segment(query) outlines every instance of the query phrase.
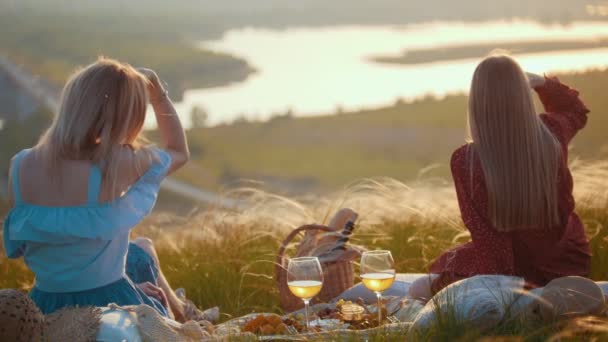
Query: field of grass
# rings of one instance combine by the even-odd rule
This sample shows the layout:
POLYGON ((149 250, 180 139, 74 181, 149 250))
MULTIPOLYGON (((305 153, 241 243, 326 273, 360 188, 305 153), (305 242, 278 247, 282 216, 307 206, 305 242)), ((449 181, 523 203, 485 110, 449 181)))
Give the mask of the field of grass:
POLYGON ((401 56, 380 56, 372 57, 371 60, 379 63, 396 64, 416 64, 476 58, 487 55, 494 50, 499 49, 508 51, 514 54, 526 54, 550 51, 577 50, 599 48, 603 48, 608 46, 608 39, 597 39, 599 40, 582 41, 560 42, 541 41, 533 42, 500 43, 484 44, 458 45, 441 48, 411 50, 405 51, 401 56))
MULTIPOLYGON (((452 95, 441 99, 427 98, 411 103, 397 102, 390 107, 344 114, 304 118, 295 118, 287 115, 276 117, 267 122, 241 122, 230 125, 191 129, 188 133, 193 159, 189 165, 177 174, 178 178, 211 190, 220 191, 243 185, 243 180, 252 180, 268 189, 285 194, 325 193, 337 190, 360 178, 383 176, 409 182, 422 176, 449 178, 448 160, 452 151, 464 141, 467 103, 465 95, 452 95)), ((608 140, 605 133, 608 128, 608 97, 603 95, 608 87, 608 71, 592 71, 587 73, 560 76, 563 81, 578 89, 591 111, 588 125, 573 141, 572 156, 588 159, 605 157, 608 151, 608 140)), ((48 122, 49 113, 40 113, 24 124, 10 123, 0 138, 0 156, 1 176, 7 169, 7 161, 17 150, 31 146, 48 122)), ((150 137, 154 138, 155 132, 149 132, 150 137)))
MULTIPOLYGON (((410 181, 418 178, 422 170, 426 170, 427 176, 449 177, 448 162, 452 151, 464 142, 467 104, 465 95, 452 95, 442 99, 427 98, 411 103, 398 102, 390 107, 336 115, 302 118, 279 116, 267 122, 241 122, 236 124, 190 130, 188 134, 194 161, 177 175, 183 179, 198 185, 217 190, 233 187, 242 179, 251 179, 263 182, 269 188, 288 193, 326 192, 339 189, 350 182, 365 177, 387 176, 402 181, 410 181)), ((589 73, 560 76, 563 81, 579 90, 583 99, 591 110, 588 126, 574 139, 572 155, 587 158, 604 157, 608 151, 606 132, 608 128, 608 98, 604 95, 608 85, 608 71, 594 71, 589 73)))
MULTIPOLYGON (((188 133, 193 159, 191 163, 176 175, 181 179, 210 190, 221 191, 241 186, 244 180, 252 180, 270 190, 284 194, 325 193, 338 190, 351 182, 362 178, 383 176, 409 182, 421 177, 436 177, 449 178, 448 160, 452 151, 464 142, 467 101, 465 95, 452 95, 441 99, 427 98, 411 103, 397 102, 391 107, 316 117, 296 118, 286 115, 276 117, 267 122, 241 122, 213 127, 191 129, 188 133)), ((573 140, 572 157, 591 159, 605 157, 608 151, 608 140, 605 133, 608 128, 608 97, 603 95, 608 87, 608 70, 560 76, 563 81, 578 89, 591 111, 588 126, 573 140)), ((8 159, 19 149, 31 146, 48 121, 49 113, 43 113, 44 119, 32 118, 32 122, 16 124, 0 136, 0 177, 6 171, 8 159)), ((155 132, 147 132, 154 141, 155 132)))
MULTIPOLYGON (((172 212, 158 211, 135 229, 134 235, 150 237, 155 241, 163 268, 173 287, 184 287, 195 302, 202 307, 220 306, 224 320, 252 312, 280 312, 277 289, 273 276, 273 262, 280 242, 292 228, 307 223, 325 223, 339 207, 350 207, 362 214, 353 238, 354 243, 373 249, 378 248, 389 249, 393 252, 398 272, 424 272, 429 263, 443 251, 468 239, 460 218, 454 192, 450 183, 436 179, 430 179, 407 184, 387 178, 362 180, 351 185, 346 190, 322 197, 292 199, 274 195, 258 189, 242 189, 229 195, 249 200, 252 206, 240 211, 210 209, 177 216, 172 212)), ((572 162, 578 211, 586 226, 593 253, 591 279, 608 279, 608 182, 608 161, 584 162, 572 162)), ((548 326, 535 322, 518 322, 508 321, 483 335, 508 335, 522 336, 531 341, 542 340, 556 333, 566 322, 548 326)), ((32 285, 33 277, 21 260, 7 260, 0 250, 0 288, 17 288, 28 289, 32 285)), ((459 338, 469 340, 481 333, 463 322, 441 322, 421 339, 451 340, 459 338)), ((593 326, 606 333, 608 322, 601 321, 593 326)), ((378 341, 399 340, 399 337, 381 336, 378 341)), ((567 327, 583 323, 571 321, 567 327)))

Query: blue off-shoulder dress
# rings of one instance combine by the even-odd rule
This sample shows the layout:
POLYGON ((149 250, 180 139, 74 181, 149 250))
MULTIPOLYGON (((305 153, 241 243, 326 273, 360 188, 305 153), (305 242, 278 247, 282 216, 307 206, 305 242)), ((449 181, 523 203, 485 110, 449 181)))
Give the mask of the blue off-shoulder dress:
POLYGON ((35 205, 24 202, 20 194, 19 163, 28 150, 20 151, 13 160, 12 188, 15 205, 5 220, 3 234, 5 250, 9 258, 22 258, 35 275, 35 284, 29 295, 45 315, 67 306, 106 306, 111 303, 122 305, 148 304, 167 317, 167 309, 156 299, 148 296, 135 285, 146 281, 156 283, 158 270, 151 256, 139 247, 129 242, 129 233, 154 207, 161 183, 167 173, 171 163, 171 156, 159 148, 149 148, 153 155, 153 161, 150 167, 128 190, 122 197, 110 202, 98 203, 103 174, 97 166, 92 166, 89 179, 87 203, 79 206, 53 207, 35 205))

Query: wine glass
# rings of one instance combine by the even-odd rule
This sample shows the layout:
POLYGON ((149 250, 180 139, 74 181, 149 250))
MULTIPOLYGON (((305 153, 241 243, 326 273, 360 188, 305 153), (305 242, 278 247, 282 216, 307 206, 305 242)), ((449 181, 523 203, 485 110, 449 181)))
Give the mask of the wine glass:
POLYGON ((380 324, 382 320, 381 303, 382 292, 391 287, 395 279, 394 261, 390 251, 384 250, 378 250, 374 251, 367 251, 362 254, 360 268, 360 276, 365 287, 376 293, 378 301, 378 324, 380 324))
POLYGON ((287 284, 292 294, 302 299, 305 305, 305 317, 307 331, 310 327, 309 322, 309 315, 308 313, 310 300, 320 292, 323 284, 323 272, 319 261, 317 257, 300 257, 296 258, 290 259, 287 271, 287 284))

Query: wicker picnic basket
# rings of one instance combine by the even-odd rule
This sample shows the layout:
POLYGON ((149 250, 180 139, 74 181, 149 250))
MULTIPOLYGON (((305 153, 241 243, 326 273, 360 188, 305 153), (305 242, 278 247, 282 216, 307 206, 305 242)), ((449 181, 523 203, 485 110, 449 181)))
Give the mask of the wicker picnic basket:
MULTIPOLYGON (((290 258, 285 255, 288 245, 301 233, 312 231, 331 232, 335 232, 335 229, 324 225, 311 224, 302 226, 292 231, 285 239, 282 243, 277 255, 275 267, 275 280, 276 278, 282 308, 288 312, 294 311, 304 306, 302 300, 291 293, 287 285, 287 266, 290 258)), ((323 287, 320 293, 313 299, 313 303, 325 302, 329 301, 354 285, 354 267, 351 260, 339 260, 328 262, 321 261, 324 277, 323 287)))

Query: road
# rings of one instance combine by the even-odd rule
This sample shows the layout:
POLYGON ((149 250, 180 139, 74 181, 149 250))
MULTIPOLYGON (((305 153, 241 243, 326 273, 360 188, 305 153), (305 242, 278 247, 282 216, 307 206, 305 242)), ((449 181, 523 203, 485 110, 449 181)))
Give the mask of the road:
POLYGON ((43 81, 22 68, 10 62, 7 58, 0 56, 0 68, 4 69, 12 79, 16 85, 43 106, 55 113, 58 111, 59 105, 59 92, 43 81))
MULTIPOLYGON (((50 109, 54 113, 58 112, 60 92, 26 70, 14 64, 4 57, 0 56, 0 68, 4 69, 10 76, 16 85, 43 106, 50 109)), ((169 177, 162 183, 161 188, 181 196, 199 203, 209 205, 231 209, 238 209, 244 206, 244 202, 224 198, 213 192, 202 189, 191 185, 173 178, 169 177)), ((0 180, 0 185, 4 183, 7 180, 0 180)), ((0 190, 0 198, 3 194, 0 190)))
POLYGON ((187 183, 183 182, 171 177, 169 177, 163 181, 161 186, 162 188, 172 192, 200 203, 217 206, 229 209, 243 209, 247 204, 243 201, 222 197, 217 194, 216 193, 195 187, 187 183))

